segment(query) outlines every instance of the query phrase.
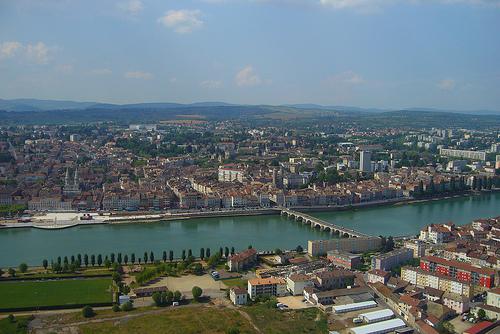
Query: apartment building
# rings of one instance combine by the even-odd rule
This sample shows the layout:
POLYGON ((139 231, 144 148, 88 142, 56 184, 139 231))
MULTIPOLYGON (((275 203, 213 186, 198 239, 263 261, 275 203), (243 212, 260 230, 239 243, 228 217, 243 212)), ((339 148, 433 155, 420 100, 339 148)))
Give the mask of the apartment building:
POLYGON ((440 148, 440 155, 445 156, 463 158, 473 160, 480 160, 485 161, 486 159, 486 152, 482 151, 462 150, 444 148, 440 148))
POLYGON ((287 291, 287 285, 285 280, 281 278, 276 278, 273 277, 269 278, 256 278, 248 280, 248 294, 253 301, 256 297, 263 296, 282 296, 286 295, 287 291))
POLYGON ((403 267, 401 270, 401 279, 422 288, 428 287, 439 290, 444 292, 448 292, 470 297, 472 293, 472 287, 466 282, 462 282, 450 277, 427 272, 419 268, 409 267, 403 267))
POLYGON ((376 269, 380 270, 389 271, 394 267, 400 264, 407 262, 413 258, 413 250, 406 248, 399 248, 401 249, 396 249, 387 253, 372 257, 372 261, 371 265, 372 269, 376 269))
POLYGON ((360 237, 356 238, 346 238, 323 240, 308 240, 308 254, 312 256, 319 256, 327 254, 328 251, 335 250, 346 251, 344 252, 361 253, 367 251, 379 249, 381 246, 381 239, 377 237, 371 237, 363 238, 360 237))
POLYGON ((332 271, 326 271, 320 272, 316 274, 316 278, 317 284, 319 289, 323 290, 327 290, 344 288, 354 285, 354 280, 355 276, 352 272, 344 270, 334 270, 332 271))
POLYGON ((476 285, 488 288, 494 287, 495 277, 495 270, 492 269, 476 267, 469 264, 453 260, 449 260, 434 256, 428 256, 422 258, 420 262, 420 268, 425 271, 433 273, 437 273, 445 276, 454 278, 460 281, 469 283, 472 285, 476 285))
POLYGON ((351 253, 338 250, 327 251, 327 259, 333 264, 340 267, 348 269, 355 269, 361 266, 362 264, 361 256, 357 255, 351 253))
POLYGON ((413 258, 419 258, 423 256, 425 256, 425 251, 427 248, 427 244, 422 240, 408 240, 404 242, 404 248, 407 248, 412 250, 413 254, 413 258))

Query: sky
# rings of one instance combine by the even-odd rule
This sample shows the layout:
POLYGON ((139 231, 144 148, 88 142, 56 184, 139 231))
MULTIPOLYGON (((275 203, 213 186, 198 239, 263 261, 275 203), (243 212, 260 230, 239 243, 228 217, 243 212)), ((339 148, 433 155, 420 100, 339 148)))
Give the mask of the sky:
POLYGON ((248 104, 281 104, 308 103, 393 109, 419 107, 459 110, 500 110, 500 0, 81 0, 0 0, 0 98, 32 98, 106 102, 111 103, 220 101, 248 104))

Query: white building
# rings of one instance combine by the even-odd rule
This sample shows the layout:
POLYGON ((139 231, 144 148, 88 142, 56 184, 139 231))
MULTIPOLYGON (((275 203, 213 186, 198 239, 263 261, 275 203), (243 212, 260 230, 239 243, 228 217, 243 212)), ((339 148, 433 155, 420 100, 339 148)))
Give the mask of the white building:
POLYGON ((230 299, 233 303, 235 305, 245 305, 247 302, 247 292, 245 289, 238 287, 232 287, 230 290, 230 299))
POLYGON ((293 274, 289 276, 288 276, 286 280, 287 284, 287 288, 290 293, 295 296, 298 295, 302 295, 303 293, 304 288, 314 286, 314 285, 310 276, 309 275, 301 274, 293 274))

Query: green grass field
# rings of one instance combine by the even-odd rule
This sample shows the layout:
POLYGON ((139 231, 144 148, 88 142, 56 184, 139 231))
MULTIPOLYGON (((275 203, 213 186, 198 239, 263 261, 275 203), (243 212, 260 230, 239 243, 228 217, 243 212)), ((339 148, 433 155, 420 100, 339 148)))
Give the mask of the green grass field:
POLYGON ((32 317, 28 316, 22 316, 20 317, 15 317, 14 321, 12 323, 9 319, 5 318, 0 320, 0 334, 23 334, 27 333, 27 328, 28 324, 32 317))
POLYGON ((76 304, 82 304, 105 303, 112 301, 111 284, 111 279, 102 278, 100 279, 75 279, 44 281, 22 281, 4 282, 0 283, 0 309, 49 306, 60 306, 76 304))

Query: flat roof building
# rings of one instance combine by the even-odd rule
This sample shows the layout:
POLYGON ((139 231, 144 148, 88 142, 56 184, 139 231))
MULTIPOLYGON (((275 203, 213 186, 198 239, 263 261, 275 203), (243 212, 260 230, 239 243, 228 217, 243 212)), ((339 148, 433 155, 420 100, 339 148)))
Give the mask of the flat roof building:
POLYGON ((375 323, 362 326, 350 329, 350 333, 355 334, 383 334, 395 331, 397 329, 406 327, 406 324, 401 319, 398 318, 375 323))
POLYGON ((390 309, 385 309, 381 310, 365 313, 360 314, 359 316, 363 321, 367 323, 371 323, 388 320, 394 317, 394 312, 390 309))

